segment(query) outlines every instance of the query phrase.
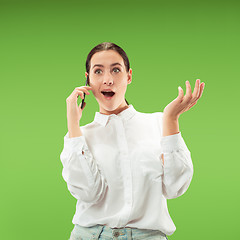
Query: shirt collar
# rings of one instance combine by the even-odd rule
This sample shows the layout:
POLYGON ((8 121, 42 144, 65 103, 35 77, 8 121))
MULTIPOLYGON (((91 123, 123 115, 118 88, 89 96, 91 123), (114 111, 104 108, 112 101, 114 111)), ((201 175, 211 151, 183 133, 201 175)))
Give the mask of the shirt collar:
POLYGON ((125 120, 127 120, 131 118, 137 112, 131 103, 128 108, 124 110, 117 114, 112 114, 108 115, 100 113, 101 112, 96 112, 95 114, 94 121, 97 122, 103 126, 107 126, 106 125, 109 119, 115 117, 115 118, 119 118, 125 120))

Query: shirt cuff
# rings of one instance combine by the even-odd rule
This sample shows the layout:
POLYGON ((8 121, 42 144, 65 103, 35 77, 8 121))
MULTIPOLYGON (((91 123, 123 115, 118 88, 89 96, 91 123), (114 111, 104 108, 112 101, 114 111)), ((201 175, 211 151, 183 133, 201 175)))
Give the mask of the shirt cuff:
POLYGON ((87 146, 85 137, 83 134, 82 136, 69 138, 69 132, 67 132, 67 133, 64 137, 64 149, 68 151, 67 152, 84 152, 86 149, 87 151, 87 146))
POLYGON ((182 137, 181 132, 179 132, 179 133, 162 137, 161 136, 160 142, 162 149, 163 152, 172 152, 176 150, 182 149, 184 150, 188 150, 188 149, 185 143, 183 138, 182 137))

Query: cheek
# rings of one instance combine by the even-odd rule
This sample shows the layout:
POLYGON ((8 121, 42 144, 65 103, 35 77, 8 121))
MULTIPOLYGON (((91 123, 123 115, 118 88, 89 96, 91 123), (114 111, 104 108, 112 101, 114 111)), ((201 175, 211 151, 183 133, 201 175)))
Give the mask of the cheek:
POLYGON ((92 87, 91 91, 88 92, 91 92, 95 97, 98 93, 99 95, 99 92, 98 87, 95 83, 91 82, 90 87, 92 87))
POLYGON ((92 92, 95 97, 101 96, 100 95, 101 93, 95 90, 92 91, 92 92))
POLYGON ((121 86, 121 92, 125 94, 125 93, 127 89, 127 85, 125 84, 121 86))

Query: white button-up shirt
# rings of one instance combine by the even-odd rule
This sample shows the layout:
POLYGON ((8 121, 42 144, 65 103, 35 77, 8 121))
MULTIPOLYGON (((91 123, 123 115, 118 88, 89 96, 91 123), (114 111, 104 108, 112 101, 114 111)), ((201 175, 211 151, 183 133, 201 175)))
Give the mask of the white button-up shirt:
POLYGON ((72 223, 87 227, 99 224, 115 228, 128 227, 144 229, 158 230, 168 235, 172 235, 176 229, 168 211, 166 199, 176 198, 185 193, 189 186, 193 175, 193 166, 190 153, 180 133, 162 137, 162 122, 163 112, 147 113, 142 113, 135 110, 131 103, 128 108, 117 114, 106 115, 96 111, 93 122, 80 127, 84 136, 69 138, 69 131, 64 137, 64 147, 60 157, 63 166, 62 175, 72 196, 77 199, 76 211, 72 223), (164 157, 164 165, 162 161, 162 153, 164 157))

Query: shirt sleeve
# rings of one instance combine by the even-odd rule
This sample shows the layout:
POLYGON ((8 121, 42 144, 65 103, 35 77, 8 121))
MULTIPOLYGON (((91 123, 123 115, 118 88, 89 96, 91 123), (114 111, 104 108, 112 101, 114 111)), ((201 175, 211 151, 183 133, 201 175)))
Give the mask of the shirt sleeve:
POLYGON ((64 138, 64 146, 63 150, 60 155, 60 158, 63 166, 62 175, 67 184, 68 189, 73 197, 79 200, 89 203, 96 203, 102 200, 107 188, 107 183, 105 179, 101 173, 96 162, 88 148, 84 135, 77 137, 69 138, 69 133, 68 131, 64 138))
POLYGON ((162 137, 160 141, 162 148, 162 153, 164 156, 164 162, 163 185, 163 194, 167 199, 176 198, 180 196, 185 193, 189 186, 192 179, 193 173, 193 166, 191 158, 191 154, 186 145, 181 135, 181 131, 177 134, 162 137))
MULTIPOLYGON (((176 198, 184 194, 187 190, 191 182, 193 175, 193 165, 190 152, 182 136, 181 132, 173 135, 161 137, 160 142, 161 147, 162 151, 161 150, 161 155, 163 154, 164 158, 163 173, 163 195, 168 199, 176 198)), ((162 125, 162 112, 160 122, 162 125)))

